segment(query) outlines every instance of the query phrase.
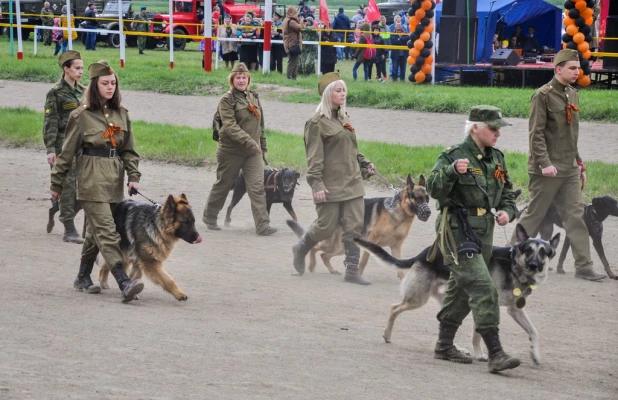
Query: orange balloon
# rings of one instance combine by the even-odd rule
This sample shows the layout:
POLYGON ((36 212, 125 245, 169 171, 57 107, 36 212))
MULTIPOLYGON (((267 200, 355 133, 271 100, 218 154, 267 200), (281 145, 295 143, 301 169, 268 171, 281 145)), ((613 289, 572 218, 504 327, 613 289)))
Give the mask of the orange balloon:
POLYGON ((421 3, 421 8, 426 11, 430 10, 432 6, 432 2, 426 0, 421 3))
POLYGON ((592 55, 590 50, 587 51, 582 53, 582 57, 586 59, 589 59, 592 55))
POLYGON ((585 36, 583 33, 579 32, 574 35, 573 36, 573 40, 574 42, 579 44, 585 41, 585 36))
POLYGON ((414 65, 415 63, 415 58, 409 56, 407 59, 407 63, 410 65, 414 65))
POLYGON ((584 87, 588 86, 589 85, 591 81, 589 76, 585 75, 580 75, 578 78, 578 84, 584 87))
POLYGON ((429 64, 429 65, 433 63, 434 59, 432 55, 430 55, 425 58, 425 64, 429 64))
POLYGON ((417 27, 415 26, 419 23, 415 16, 411 16, 409 19, 409 26, 412 28, 417 27))
POLYGON ((582 68, 578 68, 579 74, 580 76, 585 74, 584 73, 584 72, 582 68))
POLYGON ((586 9, 580 12, 580 17, 585 18, 585 19, 593 16, 593 9, 589 8, 586 8, 586 9))
POLYGON ((422 32, 424 33, 421 33, 420 38, 422 40, 425 42, 429 41, 431 37, 430 33, 426 32, 422 32))
POLYGON ((590 25, 589 26, 593 25, 594 22, 593 17, 587 17, 589 18, 585 18, 585 21, 586 25, 590 25))
POLYGON ((415 81, 419 83, 420 83, 424 82, 426 75, 421 71, 420 71, 415 74, 415 81))
POLYGON ((424 48, 425 44, 422 40, 418 39, 414 42, 414 47, 418 50, 420 51, 421 50, 424 48))
POLYGON ((409 56, 415 58, 419 56, 420 55, 420 51, 418 49, 414 48, 413 48, 409 50, 409 56))
POLYGON ((567 44, 565 43, 562 44, 562 49, 566 49, 567 47, 566 48, 567 44))
POLYGON ((416 10, 415 15, 418 20, 420 20, 424 18, 426 14, 425 10, 424 10, 421 8, 420 8, 416 10))
POLYGON ((434 25, 432 24, 430 24, 425 27, 424 32, 431 33, 434 31, 434 25))
POLYGON ((580 52, 584 53, 589 50, 589 45, 588 43, 584 41, 584 42, 578 44, 577 48, 580 52))
POLYGON ((567 27, 574 24, 574 19, 571 18, 567 16, 563 19, 563 25, 567 27))
POLYGON ((421 67, 421 71, 425 74, 430 74, 432 70, 432 66, 429 64, 423 64, 421 67))
POLYGON ((575 25, 574 24, 566 27, 566 33, 571 36, 573 36, 577 33, 579 32, 579 28, 575 25))
POLYGON ((585 1, 579 1, 575 3, 575 8, 580 11, 583 11, 586 7, 587 9, 586 3, 585 1))

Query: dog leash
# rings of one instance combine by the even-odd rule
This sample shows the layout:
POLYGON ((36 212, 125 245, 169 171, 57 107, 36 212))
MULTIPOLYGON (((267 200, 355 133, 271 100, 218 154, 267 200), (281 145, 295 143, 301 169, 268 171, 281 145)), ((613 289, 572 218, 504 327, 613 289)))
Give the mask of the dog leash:
POLYGON ((154 205, 161 207, 161 204, 158 203, 145 196, 136 189, 135 188, 131 188, 129 195, 132 196, 138 194, 143 197, 147 200, 154 205))
POLYGON ((386 178, 376 171, 375 170, 374 175, 375 175, 384 181, 389 189, 390 189, 394 192, 397 193, 399 192, 386 178))

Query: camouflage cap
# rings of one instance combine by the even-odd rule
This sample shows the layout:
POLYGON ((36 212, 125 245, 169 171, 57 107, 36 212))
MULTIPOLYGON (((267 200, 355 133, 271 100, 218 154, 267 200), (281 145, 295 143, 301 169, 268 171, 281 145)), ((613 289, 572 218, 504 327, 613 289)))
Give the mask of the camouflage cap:
POLYGON ((115 73, 113 69, 110 66, 107 61, 101 60, 100 61, 90 64, 88 69, 89 75, 89 79, 97 78, 97 77, 110 75, 115 73))
POLYGON ((329 84, 338 80, 341 80, 341 77, 339 73, 334 72, 330 72, 323 75, 322 76, 319 80, 318 85, 318 92, 320 96, 321 96, 326 88, 329 84))
POLYGON ((555 67, 557 64, 568 61, 579 61, 578 51, 577 50, 569 49, 563 49, 556 54, 553 62, 555 67))
POLYGON ((485 123, 489 126, 498 128, 505 126, 510 126, 511 124, 504 120, 501 113, 499 108, 487 105, 478 105, 471 108, 469 115, 468 120, 472 122, 481 122, 485 123))
POLYGON ((231 72, 234 73, 249 73, 249 71, 245 64, 246 63, 240 62, 234 66, 231 72))
POLYGON ((58 62, 60 67, 62 68, 64 64, 68 61, 77 59, 81 59, 81 56, 79 52, 72 50, 68 50, 66 51, 60 55, 59 60, 58 62))

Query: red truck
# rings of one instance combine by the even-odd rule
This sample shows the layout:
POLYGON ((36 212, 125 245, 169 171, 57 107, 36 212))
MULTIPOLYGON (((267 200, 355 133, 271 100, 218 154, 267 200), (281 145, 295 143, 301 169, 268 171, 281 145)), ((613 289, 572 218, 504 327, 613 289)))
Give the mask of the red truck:
MULTIPOLYGON (((196 24, 203 24, 202 20, 204 13, 205 2, 197 0, 173 0, 173 31, 174 35, 202 35, 202 26, 196 24)), ((226 0, 221 3, 215 0, 211 0, 211 2, 207 2, 211 8, 217 5, 222 6, 221 14, 230 14, 234 23, 238 21, 244 16, 247 11, 251 10, 255 12, 256 17, 262 17, 263 13, 257 3, 235 3, 234 0, 226 0)), ((163 14, 157 14, 153 16, 153 24, 151 24, 151 29, 152 33, 160 33, 169 34, 172 28, 169 24, 169 15, 163 14)), ((183 50, 190 39, 174 37, 174 50, 183 50)), ((153 37, 159 46, 163 44, 169 46, 169 39, 165 37, 153 37)), ((195 42, 201 39, 194 39, 195 42)))

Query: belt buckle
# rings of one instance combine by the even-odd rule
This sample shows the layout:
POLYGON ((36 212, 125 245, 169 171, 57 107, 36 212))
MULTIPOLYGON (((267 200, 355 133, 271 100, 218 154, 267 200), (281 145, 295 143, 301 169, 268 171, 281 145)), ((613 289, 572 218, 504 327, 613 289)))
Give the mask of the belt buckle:
POLYGON ((487 212, 488 211, 484 208, 477 208, 477 216, 484 216, 487 212))
POLYGON ((116 157, 116 150, 117 149, 113 148, 111 150, 110 148, 109 157, 111 159, 116 157))

